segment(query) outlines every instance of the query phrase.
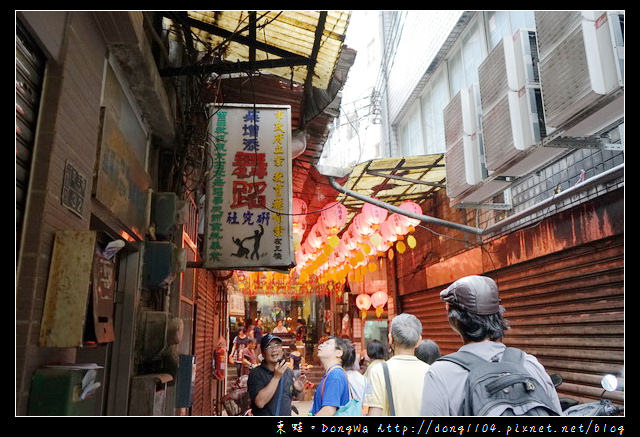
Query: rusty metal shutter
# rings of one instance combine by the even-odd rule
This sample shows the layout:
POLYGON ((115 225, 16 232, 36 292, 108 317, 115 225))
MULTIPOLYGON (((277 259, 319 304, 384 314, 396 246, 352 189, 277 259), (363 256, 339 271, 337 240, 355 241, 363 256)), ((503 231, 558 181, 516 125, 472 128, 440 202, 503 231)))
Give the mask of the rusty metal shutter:
POLYGON ((19 252, 20 237, 25 211, 31 165, 34 146, 37 119, 45 65, 45 57, 27 33, 19 21, 16 21, 16 222, 17 232, 16 236, 17 250, 19 252))
POLYGON ((218 381, 213 376, 213 366, 212 362, 214 350, 220 337, 227 338, 227 313, 226 284, 214 277, 213 273, 204 269, 196 269, 196 277, 195 324, 194 348, 198 364, 196 371, 193 406, 192 404, 191 415, 204 416, 222 415, 222 405, 221 400, 226 388, 225 381, 218 381))
POLYGON ((210 272, 203 269, 197 269, 196 274, 197 288, 196 308, 195 315, 195 340, 194 349, 199 365, 196 369, 196 377, 194 391, 194 396, 191 414, 195 416, 206 416, 211 415, 211 384, 213 379, 212 364, 212 359, 214 347, 214 316, 215 282, 210 272))
MULTIPOLYGON (((610 373, 619 377, 624 375, 624 235, 604 239, 485 274, 497 280, 503 304, 508 311, 504 314, 511 326, 504 339, 505 344, 520 348, 536 356, 550 374, 559 373, 564 381, 557 391, 561 395, 588 402, 598 398, 602 392, 600 381, 602 375, 610 373)), ((401 297, 402 311, 415 314, 423 322, 423 337, 435 340, 439 345, 443 354, 455 351, 462 343, 458 335, 449 327, 443 303, 439 300, 439 293, 446 285, 401 297)), ((604 396, 622 404, 624 394, 620 391, 604 396)))

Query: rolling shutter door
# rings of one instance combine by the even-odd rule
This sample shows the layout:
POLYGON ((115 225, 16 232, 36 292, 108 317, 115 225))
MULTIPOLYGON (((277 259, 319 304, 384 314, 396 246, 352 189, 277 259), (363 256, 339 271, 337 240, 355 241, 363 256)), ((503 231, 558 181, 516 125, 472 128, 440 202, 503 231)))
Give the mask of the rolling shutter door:
MULTIPOLYGON (((604 239, 485 274, 497 280, 503 305, 507 310, 505 315, 511 326, 504 339, 505 344, 520 348, 536 356, 550 374, 559 373, 564 381, 558 390, 559 395, 587 402, 598 399, 602 391, 599 380, 607 372, 624 378, 624 235, 604 239)), ((423 337, 435 340, 439 345, 443 354, 455 351, 463 343, 449 326, 439 293, 446 285, 401 297, 402 311, 415 314, 423 322, 423 337)), ((619 403, 623 403, 623 392, 618 391, 604 396, 619 403)))
POLYGON ((16 25, 16 232, 16 246, 19 253, 20 237, 24 218, 34 144, 41 90, 44 73, 45 57, 33 41, 27 34, 22 25, 17 20, 16 25))

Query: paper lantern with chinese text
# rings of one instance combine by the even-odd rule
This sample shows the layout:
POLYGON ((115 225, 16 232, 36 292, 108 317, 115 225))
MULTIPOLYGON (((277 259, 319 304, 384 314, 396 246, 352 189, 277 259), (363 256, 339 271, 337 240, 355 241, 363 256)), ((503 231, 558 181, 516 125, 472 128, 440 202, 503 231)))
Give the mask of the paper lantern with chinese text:
POLYGON ((361 315, 362 320, 365 320, 367 315, 367 310, 371 307, 372 301, 371 303, 371 298, 368 294, 364 293, 357 295, 356 302, 356 306, 360 309, 361 315))
POLYGON ((331 202, 324 206, 321 214, 322 222, 329 234, 337 234, 346 221, 348 212, 345 206, 338 202, 331 202))
POLYGON ((369 224, 364 216, 360 213, 355 216, 352 224, 354 232, 362 236, 367 236, 371 235, 374 231, 373 227, 369 224))
MULTIPOLYGON (((405 201, 399 205, 400 208, 412 212, 412 213, 422 215, 422 209, 417 203, 410 201, 405 201)), ((405 220, 409 225, 411 227, 410 231, 412 232, 415 227, 421 222, 420 220, 405 216, 403 216, 405 220)))
POLYGON ((384 291, 377 291, 371 295, 371 303, 375 309, 376 317, 379 318, 381 317, 384 310, 383 307, 387 303, 388 297, 387 293, 384 291))
POLYGON ((321 232, 321 228, 316 225, 312 227, 306 240, 310 246, 314 249, 318 249, 325 243, 326 235, 321 232))
POLYGON ((402 215, 395 213, 388 218, 391 223, 391 228, 398 238, 398 239, 402 239, 404 235, 408 232, 409 227, 409 223, 405 220, 408 218, 402 215))
POLYGON ((380 234, 385 244, 390 245, 397 240, 397 236, 394 225, 391 219, 393 213, 389 218, 382 223, 379 229, 380 234))
POLYGON ((367 223, 376 229, 384 222, 387 217, 388 211, 385 209, 376 205, 366 202, 364 202, 361 213, 367 223))

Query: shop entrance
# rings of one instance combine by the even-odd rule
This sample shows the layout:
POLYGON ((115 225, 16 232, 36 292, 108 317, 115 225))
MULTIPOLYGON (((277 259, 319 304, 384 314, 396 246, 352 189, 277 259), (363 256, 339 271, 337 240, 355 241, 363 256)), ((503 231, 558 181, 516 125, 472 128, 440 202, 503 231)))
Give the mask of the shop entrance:
POLYGON ((388 320, 366 320, 364 326, 364 344, 365 348, 369 341, 374 340, 378 340, 384 344, 385 349, 389 348, 388 347, 388 320))

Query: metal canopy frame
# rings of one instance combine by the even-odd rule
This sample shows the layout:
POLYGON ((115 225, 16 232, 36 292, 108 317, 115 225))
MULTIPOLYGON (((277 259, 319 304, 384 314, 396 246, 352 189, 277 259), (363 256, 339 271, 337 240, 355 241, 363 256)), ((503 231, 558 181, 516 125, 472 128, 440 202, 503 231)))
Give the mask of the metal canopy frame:
POLYGON ((258 41, 256 37, 257 21, 255 11, 249 11, 249 25, 237 31, 233 32, 215 25, 189 17, 187 12, 158 11, 160 15, 187 26, 192 27, 249 47, 249 60, 245 62, 235 62, 213 61, 209 64, 195 65, 186 65, 179 67, 164 68, 160 72, 161 77, 215 73, 219 74, 247 72, 265 69, 284 67, 306 66, 308 69, 304 85, 306 94, 310 92, 310 87, 313 76, 322 35, 324 31, 327 15, 327 11, 320 11, 318 22, 316 27, 313 47, 310 57, 305 57, 282 48, 258 41), (256 49, 281 57, 278 59, 256 61, 256 49), (248 30, 249 36, 239 35, 248 30))
MULTIPOLYGON (((354 191, 362 191, 361 185, 371 185, 364 190, 371 190, 369 196, 391 204, 399 204, 404 201, 409 200, 419 203, 428 198, 438 190, 446 187, 444 175, 432 175, 433 170, 445 170, 444 154, 436 154, 431 163, 420 163, 419 160, 427 158, 429 156, 406 157, 400 158, 395 165, 386 167, 374 166, 379 160, 372 160, 367 162, 362 170, 353 180, 349 180, 345 185, 354 191), (415 188, 415 184, 431 187, 428 189, 415 192, 408 192, 415 188), (369 184, 364 184, 365 177, 370 179, 369 184), (408 182, 406 184, 397 184, 392 181, 408 182), (413 177, 406 177, 409 173, 413 177), (371 182, 372 177, 376 179, 371 182)), ((344 204, 352 213, 359 211, 363 203, 360 199, 353 198, 345 199, 344 204)))

